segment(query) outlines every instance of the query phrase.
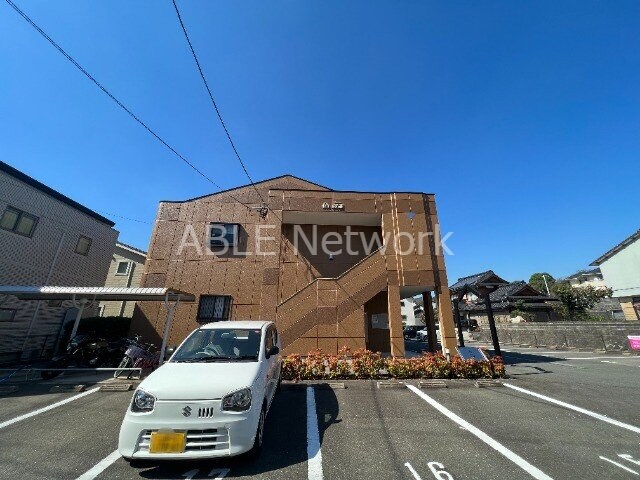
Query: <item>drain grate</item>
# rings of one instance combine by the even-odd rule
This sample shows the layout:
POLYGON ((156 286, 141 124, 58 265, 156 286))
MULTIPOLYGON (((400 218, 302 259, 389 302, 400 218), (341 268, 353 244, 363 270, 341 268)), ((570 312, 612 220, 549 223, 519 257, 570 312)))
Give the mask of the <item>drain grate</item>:
POLYGON ((425 380, 419 382, 419 386, 421 389, 428 388, 448 388, 448 385, 442 380, 425 380))
POLYGON ((377 384, 377 388, 382 389, 382 388, 397 389, 405 389, 407 385, 402 382, 394 381, 378 381, 377 384))
POLYGON ((129 391, 133 388, 131 383, 107 383, 109 384, 104 384, 100 386, 100 391, 129 391))
POLYGON ((475 382, 475 386, 479 388, 498 387, 504 387, 503 383, 499 381, 485 380, 479 380, 475 382))

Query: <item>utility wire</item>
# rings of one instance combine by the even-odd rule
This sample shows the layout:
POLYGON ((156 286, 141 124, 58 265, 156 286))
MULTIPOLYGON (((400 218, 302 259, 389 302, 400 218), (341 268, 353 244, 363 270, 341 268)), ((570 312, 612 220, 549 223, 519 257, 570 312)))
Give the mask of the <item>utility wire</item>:
MULTIPOLYGON (((5 0, 15 11, 35 29, 55 48, 111 99, 162 144, 196 172, 219 189, 223 191, 223 188, 215 182, 164 140, 152 129, 128 108, 119 100, 86 70, 45 32, 11 0, 5 0)), ((248 205, 231 195, 230 197, 247 208, 252 210, 252 206, 248 205)))
POLYGON ((216 113, 222 127, 235 154, 235 155, 251 184, 264 204, 264 199, 258 190, 252 178, 249 173, 245 164, 242 159, 227 127, 207 81, 188 33, 185 25, 182 19, 176 0, 172 0, 175 11, 185 37, 202 80, 209 96, 212 105, 216 113))

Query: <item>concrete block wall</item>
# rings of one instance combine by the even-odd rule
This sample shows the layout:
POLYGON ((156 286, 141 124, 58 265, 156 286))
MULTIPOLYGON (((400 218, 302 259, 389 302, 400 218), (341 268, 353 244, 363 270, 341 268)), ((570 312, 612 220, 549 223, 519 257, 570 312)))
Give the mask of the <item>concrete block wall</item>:
MULTIPOLYGON (((548 347, 587 349, 611 351, 630 351, 627 335, 640 335, 640 322, 555 322, 540 324, 535 323, 519 324, 500 324, 496 326, 501 344, 512 344, 548 347)), ((491 339, 488 328, 473 333, 473 338, 490 343, 491 339)))

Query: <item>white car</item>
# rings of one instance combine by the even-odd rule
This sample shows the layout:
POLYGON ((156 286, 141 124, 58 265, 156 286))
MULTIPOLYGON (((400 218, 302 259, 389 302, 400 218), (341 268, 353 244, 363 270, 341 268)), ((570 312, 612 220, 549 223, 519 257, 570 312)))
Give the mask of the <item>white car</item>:
POLYGON ((127 460, 186 459, 224 457, 259 451, 262 445, 265 418, 280 383, 281 359, 278 334, 274 323, 266 321, 227 321, 204 325, 190 334, 167 362, 146 378, 135 392, 120 429, 118 451, 127 460))

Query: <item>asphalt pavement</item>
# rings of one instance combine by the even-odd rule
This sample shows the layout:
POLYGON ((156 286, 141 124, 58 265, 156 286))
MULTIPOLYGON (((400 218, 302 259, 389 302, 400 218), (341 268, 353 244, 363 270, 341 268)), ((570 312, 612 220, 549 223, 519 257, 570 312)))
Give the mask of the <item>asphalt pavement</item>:
POLYGON ((450 381, 447 388, 420 389, 417 381, 408 381, 406 388, 379 388, 375 381, 346 381, 343 388, 297 385, 285 386, 273 404, 267 420, 264 451, 256 461, 241 458, 193 462, 169 462, 132 466, 115 453, 120 423, 133 393, 94 391, 95 385, 88 385, 85 392, 48 393, 54 383, 18 382, 16 392, 0 394, 0 478, 59 479, 167 479, 214 478, 297 479, 526 479, 619 479, 640 477, 640 356, 548 351, 516 348, 504 351, 509 376, 501 387, 477 388, 474 381, 450 381))

